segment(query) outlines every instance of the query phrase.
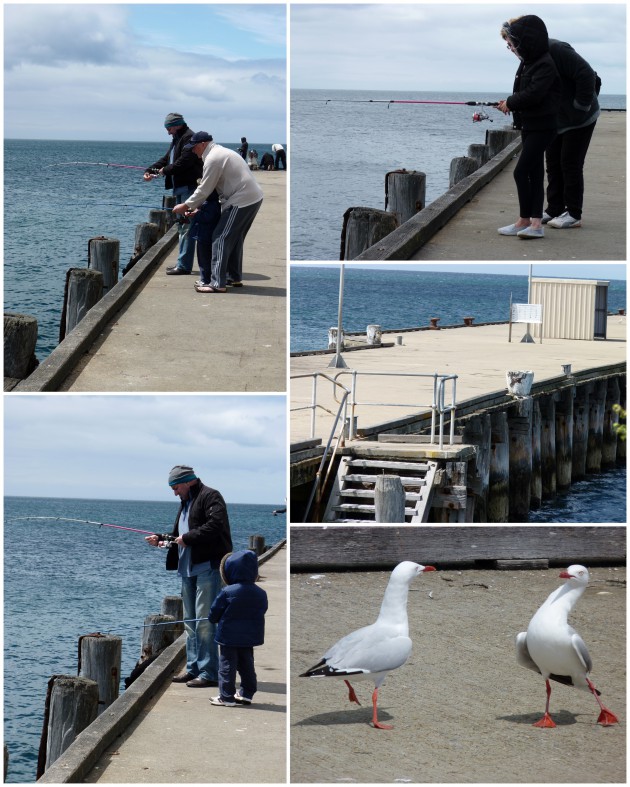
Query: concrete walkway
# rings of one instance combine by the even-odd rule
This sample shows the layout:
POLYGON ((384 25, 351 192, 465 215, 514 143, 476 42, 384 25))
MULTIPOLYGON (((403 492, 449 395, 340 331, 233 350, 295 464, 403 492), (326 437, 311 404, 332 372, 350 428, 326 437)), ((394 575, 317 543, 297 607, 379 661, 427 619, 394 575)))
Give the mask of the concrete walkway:
MULTIPOLYGON (((457 402, 506 389, 506 370, 534 370, 534 383, 563 374, 561 365, 571 363, 573 372, 626 361, 626 316, 610 316, 607 325, 607 340, 587 341, 545 338, 542 343, 520 343, 527 326, 515 324, 512 331, 512 342, 508 343, 508 324, 404 333, 402 345, 343 353, 343 357, 349 369, 391 374, 393 376, 358 377, 357 398, 359 402, 397 402, 406 406, 381 406, 359 405, 356 411, 360 428, 430 409, 433 381, 394 375, 406 372, 433 374, 457 374, 457 402)), ((333 376, 340 370, 327 368, 333 354, 295 356, 291 361, 291 375, 320 372, 333 376)), ((291 412, 291 443, 310 438, 310 411, 291 412)), ((290 399, 292 409, 310 404, 311 379, 291 380, 290 399)), ((318 402, 335 413, 338 407, 332 396, 332 385, 320 380, 318 387, 318 402)), ((334 420, 329 413, 318 410, 315 437, 327 438, 334 420)), ((345 373, 338 380, 350 388, 351 376, 345 373)), ((383 334, 383 342, 393 342, 395 334, 383 334)))
POLYGON ((139 293, 106 330, 60 389, 66 391, 154 392, 195 391, 285 391, 286 382, 286 172, 260 172, 255 173, 264 193, 263 205, 247 237, 244 256, 244 288, 229 289, 225 295, 197 294, 192 286, 199 274, 196 265, 192 276, 165 276, 164 269, 177 263, 176 247, 147 281, 139 293))
POLYGON ((265 644, 254 651, 259 689, 250 707, 224 708, 212 706, 208 699, 218 693, 217 689, 190 689, 186 685, 169 683, 105 753, 84 781, 88 783, 163 783, 170 784, 197 783, 286 783, 287 718, 286 713, 286 687, 287 551, 286 546, 261 566, 261 587, 268 593, 269 609, 266 616, 265 644))
POLYGON ((514 237, 499 236, 496 228, 512 223, 518 217, 518 202, 513 175, 516 158, 452 218, 446 226, 412 256, 413 260, 434 260, 441 261, 464 260, 535 261, 558 260, 563 261, 580 260, 597 261, 626 259, 626 117, 625 112, 602 113, 597 123, 585 164, 585 192, 583 225, 582 229, 566 230, 547 229, 544 240, 524 241, 514 237))

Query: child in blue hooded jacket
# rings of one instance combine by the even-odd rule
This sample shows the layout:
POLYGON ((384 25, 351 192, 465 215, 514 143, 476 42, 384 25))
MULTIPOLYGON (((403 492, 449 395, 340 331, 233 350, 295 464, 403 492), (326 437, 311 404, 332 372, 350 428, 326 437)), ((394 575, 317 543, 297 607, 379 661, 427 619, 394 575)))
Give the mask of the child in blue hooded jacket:
POLYGON ((222 560, 220 570, 225 586, 212 604, 209 615, 210 622, 217 624, 215 639, 219 646, 219 696, 209 699, 213 705, 232 707, 236 704, 250 704, 257 689, 253 647, 264 644, 264 617, 268 607, 267 593, 255 584, 258 577, 258 560, 254 551, 245 550, 228 554, 222 560), (236 675, 237 671, 241 679, 240 689, 236 691, 236 675))

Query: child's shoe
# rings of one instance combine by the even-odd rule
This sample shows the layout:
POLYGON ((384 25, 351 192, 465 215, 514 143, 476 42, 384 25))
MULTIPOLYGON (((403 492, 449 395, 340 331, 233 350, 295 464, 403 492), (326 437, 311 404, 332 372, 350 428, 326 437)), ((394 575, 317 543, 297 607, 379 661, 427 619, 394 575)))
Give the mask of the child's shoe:
POLYGON ((236 703, 233 701, 228 700, 224 700, 221 696, 211 697, 210 700, 211 704, 218 706, 235 707, 236 703))
POLYGON ((252 699, 244 696, 241 689, 238 689, 234 696, 235 702, 242 705, 252 705, 252 699))

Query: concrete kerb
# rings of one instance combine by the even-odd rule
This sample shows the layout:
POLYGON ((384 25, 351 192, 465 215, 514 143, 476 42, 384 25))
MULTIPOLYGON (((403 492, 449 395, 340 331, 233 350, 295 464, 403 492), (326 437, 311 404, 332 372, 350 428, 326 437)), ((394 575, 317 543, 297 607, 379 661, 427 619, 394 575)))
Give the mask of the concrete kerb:
POLYGON ((55 391, 67 377, 114 317, 137 292, 177 242, 178 235, 177 226, 170 229, 102 299, 91 309, 81 321, 37 368, 30 376, 15 386, 14 391, 21 392, 55 391))
MULTIPOLYGON (((88 727, 82 732, 68 748, 46 771, 37 783, 79 783, 91 771, 109 745, 118 737, 146 706, 162 687, 185 655, 186 634, 182 634, 174 643, 164 650, 136 681, 121 695, 88 727)), ((259 564, 263 564, 285 547, 287 542, 283 539, 269 549, 259 557, 259 564)))
POLYGON ((473 173, 460 181, 445 193, 376 244, 355 258, 356 261, 367 260, 407 260, 426 243, 468 202, 503 169, 507 166, 520 149, 522 144, 520 138, 510 143, 505 149, 473 173))

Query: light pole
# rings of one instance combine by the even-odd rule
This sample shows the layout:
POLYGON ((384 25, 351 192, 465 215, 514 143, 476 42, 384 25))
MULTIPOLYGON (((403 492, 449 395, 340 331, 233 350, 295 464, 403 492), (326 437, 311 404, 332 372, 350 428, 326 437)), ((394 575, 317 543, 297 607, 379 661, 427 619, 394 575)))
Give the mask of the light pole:
MULTIPOLYGON (((535 343, 533 338, 530 332, 530 325, 528 322, 526 333, 521 340, 521 343, 535 343)), ((529 265, 528 290, 528 306, 531 302, 532 274, 532 264, 529 265)))
POLYGON ((338 307, 337 336, 336 339, 336 352, 328 366, 330 368, 348 368, 346 363, 341 355, 342 327, 343 294, 344 284, 344 266, 343 262, 340 266, 339 296, 338 307))

